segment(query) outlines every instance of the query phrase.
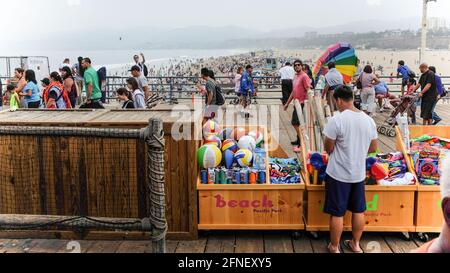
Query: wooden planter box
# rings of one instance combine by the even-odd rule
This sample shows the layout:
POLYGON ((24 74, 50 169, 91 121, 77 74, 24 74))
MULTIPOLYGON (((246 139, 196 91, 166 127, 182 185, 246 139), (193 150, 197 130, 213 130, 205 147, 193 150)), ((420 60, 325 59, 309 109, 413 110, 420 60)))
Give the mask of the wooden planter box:
MULTIPOLYGON (((199 230, 301 230, 305 228, 303 217, 304 205, 303 207, 305 186, 304 184, 292 185, 270 185, 270 179, 269 168, 267 165, 267 184, 251 185, 204 185, 200 183, 200 179, 197 179, 197 186, 199 198, 199 230)), ((257 128, 264 133, 265 147, 267 154, 266 161, 271 156, 284 158, 288 156, 281 149, 278 144, 271 140, 266 128, 264 127, 247 127, 247 129, 253 129, 257 128), (277 147, 274 151, 268 147, 277 147)), ((234 126, 228 126, 227 128, 234 128, 234 126)))
MULTIPOLYGON (((8 205, 10 209, 0 206, 0 212, 8 214, 29 214, 71 216, 86 215, 91 216, 132 217, 140 216, 138 202, 143 182, 147 178, 146 157, 145 143, 134 140, 123 140, 119 139, 90 141, 82 138, 63 138, 55 144, 51 138, 42 138, 47 147, 54 147, 58 153, 44 151, 36 154, 37 158, 52 154, 49 160, 37 160, 35 164, 43 163, 47 170, 62 169, 56 164, 65 164, 64 172, 58 176, 51 171, 44 173, 45 189, 49 200, 42 209, 39 203, 39 196, 33 197, 39 193, 39 176, 35 179, 21 178, 28 187, 17 184, 14 189, 16 197, 20 200, 31 200, 37 205, 22 207, 8 205), (124 188, 127 194, 122 193, 120 188, 110 189, 122 177, 115 174, 110 178, 105 178, 104 172, 110 170, 100 164, 87 164, 77 161, 78 156, 73 154, 76 149, 85 150, 88 157, 96 150, 103 147, 114 152, 106 155, 103 161, 122 160, 124 168, 130 170, 128 183, 124 188), (79 178, 79 168, 87 170, 88 182, 98 189, 87 197, 82 197, 87 203, 87 211, 83 211, 74 205, 73 198, 79 198, 78 194, 73 194, 84 180, 79 178), (111 205, 97 200, 110 200, 120 197, 124 205, 111 205), (55 183, 61 183, 59 192, 55 190, 55 183), (97 209, 97 203, 102 204, 97 209)), ((165 169, 166 217, 168 224, 168 239, 179 240, 189 240, 198 238, 198 217, 196 184, 192 178, 198 176, 198 168, 194 161, 195 154, 200 144, 200 140, 175 140, 172 135, 172 125, 180 119, 172 114, 171 107, 160 108, 149 110, 23 110, 14 112, 6 111, 0 112, 0 126, 29 126, 115 128, 138 129, 147 127, 150 118, 159 116, 163 121, 166 145, 165 150, 165 169)), ((38 137, 18 137, 15 143, 23 143, 22 147, 29 147, 42 140, 38 137)), ((186 121, 183 126, 194 132, 195 121, 186 121)), ((108 232, 103 232, 94 239, 108 239, 108 232)), ((148 239, 146 234, 137 234, 133 239, 148 239)), ((1 141, 13 141, 4 136, 1 141)))
MULTIPOLYGON (((442 198, 439 186, 430 186, 418 185, 417 192, 415 210, 415 220, 416 232, 441 232, 443 223, 443 218, 441 204, 442 198)), ((414 138, 426 134, 430 134, 446 138, 450 138, 450 126, 409 126, 410 134, 410 138, 414 138)), ((397 136, 397 146, 402 147, 407 150, 408 149, 403 142, 403 138, 400 131, 398 129, 397 136)), ((413 173, 417 173, 412 165, 413 173)), ((407 155, 410 162, 413 160, 407 155)))
MULTIPOLYGON (((365 231, 374 232, 415 232, 414 219, 415 193, 418 186, 366 186, 366 192, 367 210, 365 214, 365 218, 366 222, 365 231)), ((320 231, 329 231, 329 222, 330 216, 323 211, 325 200, 325 185, 312 185, 309 178, 307 180, 306 186, 307 193, 306 230, 311 232, 320 231)), ((344 231, 351 231, 351 214, 349 211, 344 218, 344 231)), ((304 158, 305 165, 307 161, 306 155, 306 151, 303 152, 304 158)), ((304 143, 303 137, 301 140, 304 143)), ((408 164, 408 169, 411 169, 408 164)))

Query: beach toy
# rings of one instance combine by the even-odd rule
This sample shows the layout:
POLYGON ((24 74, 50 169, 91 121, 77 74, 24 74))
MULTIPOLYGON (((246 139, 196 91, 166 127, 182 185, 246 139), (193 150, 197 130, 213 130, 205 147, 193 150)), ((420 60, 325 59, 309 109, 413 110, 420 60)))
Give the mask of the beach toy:
POLYGON ((372 167, 377 161, 377 159, 373 157, 370 157, 366 159, 366 170, 369 171, 370 171, 372 167))
POLYGON ((199 149, 197 153, 198 161, 200 167, 204 169, 215 168, 220 165, 220 164, 222 160, 222 154, 220 150, 220 149, 213 145, 204 145, 199 149))
POLYGON ((325 164, 324 165, 322 154, 318 153, 312 153, 310 157, 310 162, 312 166, 313 166, 315 170, 321 170, 325 164))
POLYGON ((312 71, 314 79, 318 82, 321 77, 327 74, 328 70, 326 67, 328 63, 333 62, 336 64, 336 68, 340 73, 343 77, 344 84, 349 84, 357 71, 358 65, 358 59, 356 55, 355 50, 349 43, 337 43, 327 48, 327 49, 318 59, 312 71))
POLYGON ((248 135, 254 138, 256 142, 256 146, 259 147, 263 144, 264 140, 264 134, 257 130, 253 130, 251 131, 250 131, 248 135))
POLYGON ((431 139, 432 138, 428 135, 422 135, 422 136, 415 138, 412 139, 411 142, 425 142, 431 139))
POLYGON ((378 181, 388 177, 389 173, 388 166, 385 164, 380 163, 376 162, 378 163, 373 164, 371 168, 371 174, 374 179, 378 181))
POLYGON ((206 122, 203 127, 203 135, 205 139, 210 136, 215 135, 215 136, 219 135, 220 131, 221 131, 220 127, 215 121, 211 120, 210 120, 206 122))
POLYGON ((219 134, 220 139, 223 141, 228 140, 226 139, 231 139, 232 137, 232 135, 233 129, 229 128, 226 128, 222 130, 219 134))
POLYGON ((237 141, 241 140, 239 139, 241 138, 247 134, 245 128, 240 127, 233 130, 231 137, 232 138, 233 138, 237 141))
POLYGON ((240 149, 235 155, 235 161, 242 167, 249 167, 251 164, 253 158, 253 154, 250 150, 246 149, 240 149))
POLYGON ((221 141, 219 137, 214 135, 210 135, 212 136, 209 136, 205 139, 204 144, 207 145, 213 145, 219 148, 219 150, 222 146, 222 145, 221 141))
POLYGON ((242 137, 241 137, 238 143, 239 148, 242 149, 247 149, 253 152, 256 147, 256 142, 254 138, 250 136, 244 136, 242 137))
POLYGON ((223 153, 223 157, 224 163, 225 166, 228 170, 232 168, 234 161, 234 159, 235 155, 233 151, 229 150, 225 150, 223 153))
POLYGON ((235 140, 231 139, 228 139, 224 141, 222 145, 222 151, 231 150, 234 154, 238 149, 238 145, 235 140))

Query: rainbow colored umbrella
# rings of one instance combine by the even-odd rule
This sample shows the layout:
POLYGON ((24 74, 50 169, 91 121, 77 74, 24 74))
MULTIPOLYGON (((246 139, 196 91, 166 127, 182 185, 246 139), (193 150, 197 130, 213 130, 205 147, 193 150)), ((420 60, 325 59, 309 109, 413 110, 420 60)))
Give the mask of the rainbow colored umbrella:
POLYGON ((336 68, 343 76, 345 84, 350 83, 353 77, 357 71, 357 63, 358 59, 356 55, 355 49, 348 43, 337 43, 337 44, 330 46, 319 59, 316 63, 313 71, 313 75, 317 80, 321 75, 325 75, 328 71, 328 67, 327 66, 330 62, 334 62, 336 64, 336 68))

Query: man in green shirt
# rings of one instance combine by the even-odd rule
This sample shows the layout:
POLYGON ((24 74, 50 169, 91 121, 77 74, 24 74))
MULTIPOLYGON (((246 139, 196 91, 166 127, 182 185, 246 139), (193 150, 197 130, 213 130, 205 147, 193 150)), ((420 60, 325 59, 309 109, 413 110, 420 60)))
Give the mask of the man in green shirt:
POLYGON ((100 100, 101 100, 102 96, 98 74, 96 70, 92 66, 92 61, 88 58, 84 58, 82 62, 82 66, 85 70, 84 75, 84 81, 85 89, 87 94, 86 101, 80 108, 103 109, 104 108, 100 100))

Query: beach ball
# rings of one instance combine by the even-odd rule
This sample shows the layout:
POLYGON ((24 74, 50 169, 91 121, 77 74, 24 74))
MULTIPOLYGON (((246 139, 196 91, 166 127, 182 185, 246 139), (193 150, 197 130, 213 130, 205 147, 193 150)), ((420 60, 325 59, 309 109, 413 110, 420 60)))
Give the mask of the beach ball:
POLYGON ((264 138, 264 134, 257 130, 253 130, 251 131, 250 131, 248 135, 254 138, 256 142, 256 146, 259 147, 263 144, 264 138))
POLYGON ((256 142, 254 138, 250 136, 244 136, 239 140, 238 145, 240 149, 247 149, 253 152, 253 151, 256 147, 256 142))
POLYGON ((223 154, 224 166, 225 164, 226 169, 232 169, 232 168, 234 161, 235 153, 232 151, 228 149, 229 150, 225 150, 223 154))
POLYGON ((238 145, 235 140, 232 139, 228 139, 224 141, 222 145, 222 151, 231 150, 234 154, 238 149, 238 145))
POLYGON ((247 149, 240 149, 235 155, 235 161, 242 167, 249 167, 251 164, 253 157, 253 155, 251 151, 247 149))
POLYGON ((371 173, 372 177, 376 179, 377 181, 380 180, 385 179, 389 174, 389 169, 387 165, 385 164, 380 163, 376 162, 378 163, 373 164, 371 168, 371 173))
POLYGON ((232 134, 232 138, 233 138, 237 141, 241 140, 239 139, 241 138, 247 134, 245 128, 239 127, 241 128, 235 128, 237 129, 233 130, 232 134))
POLYGON ((203 135, 205 139, 210 136, 215 135, 215 136, 219 135, 220 131, 221 131, 220 127, 215 121, 211 120, 210 120, 206 122, 203 127, 203 135))
POLYGON ((206 137, 206 138, 204 142, 205 145, 213 145, 221 149, 222 145, 222 143, 219 137, 214 135, 213 135, 206 137))
POLYGON ((220 133, 219 136, 222 141, 226 141, 225 140, 233 138, 232 136, 233 130, 234 129, 228 128, 223 129, 220 133))
POLYGON ((212 168, 219 166, 222 160, 222 154, 220 150, 220 149, 213 145, 204 145, 197 151, 198 162, 201 168, 205 169, 212 168))

